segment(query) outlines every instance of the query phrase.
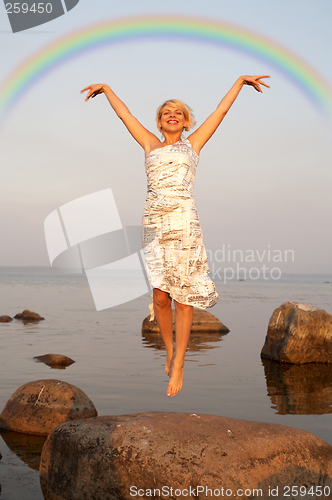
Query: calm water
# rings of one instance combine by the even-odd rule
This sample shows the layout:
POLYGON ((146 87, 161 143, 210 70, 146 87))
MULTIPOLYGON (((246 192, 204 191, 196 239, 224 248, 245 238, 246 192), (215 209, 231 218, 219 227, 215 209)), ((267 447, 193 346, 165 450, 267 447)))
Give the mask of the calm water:
MULTIPOLYGON (((277 281, 249 281, 215 282, 221 299, 211 311, 230 329, 230 334, 220 337, 191 339, 186 359, 184 387, 180 395, 167 399, 166 390, 168 381, 163 369, 165 352, 159 342, 152 338, 142 336, 141 325, 148 312, 149 295, 118 307, 96 312, 86 278, 82 275, 30 274, 2 274, 0 276, 1 314, 13 315, 26 309, 36 311, 46 319, 38 324, 23 325, 19 320, 0 325, 1 373, 0 412, 14 391, 25 382, 46 378, 63 380, 79 387, 92 399, 100 416, 152 411, 166 411, 202 413, 288 425, 312 432, 332 444, 332 367, 312 365, 284 368, 272 363, 262 363, 260 354, 265 338, 269 319, 275 309, 288 300, 311 304, 332 313, 332 276, 288 275, 277 281), (60 353, 72 358, 77 362, 64 370, 54 370, 41 363, 37 363, 31 358, 48 353, 60 353)), ((43 440, 7 434, 0 441, 0 450, 3 456, 0 465, 1 500, 42 500, 35 451, 41 448, 43 440)))

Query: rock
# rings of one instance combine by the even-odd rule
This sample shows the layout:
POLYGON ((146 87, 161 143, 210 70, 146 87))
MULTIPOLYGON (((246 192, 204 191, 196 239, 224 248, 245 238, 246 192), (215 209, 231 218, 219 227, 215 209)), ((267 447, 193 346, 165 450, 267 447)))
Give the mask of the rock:
MULTIPOLYGON (((191 330, 191 335, 199 334, 200 332, 207 333, 216 333, 225 334, 229 333, 229 329, 224 325, 222 324, 220 320, 210 313, 206 311, 194 308, 193 322, 191 330)), ((151 321, 149 316, 144 319, 142 326, 142 333, 160 333, 160 329, 156 320, 151 321)), ((175 310, 173 307, 172 311, 173 325, 173 331, 175 331, 175 310)))
POLYGON ((321 363, 332 363, 332 316, 325 311, 309 305, 293 302, 285 302, 279 308, 275 310, 269 322, 267 334, 264 345, 261 352, 262 357, 277 361, 280 363, 289 363, 298 364, 318 362, 321 363))
POLYGON ((14 316, 15 319, 19 319, 25 322, 34 322, 46 319, 42 317, 39 314, 28 310, 25 310, 21 313, 19 313, 14 316))
POLYGON ((13 321, 13 317, 12 319, 11 317, 6 315, 2 315, 1 317, 0 315, 0 322, 5 323, 12 321, 13 321))
POLYGON ((267 387, 267 392, 271 400, 272 408, 276 409, 278 414, 320 415, 325 414, 332 413, 332 365, 324 363, 309 363, 300 365, 290 364, 283 364, 263 358, 263 362, 267 387))
POLYGON ((268 487, 278 488, 282 494, 285 486, 318 485, 332 488, 332 446, 310 433, 286 426, 241 420, 216 416, 179 413, 147 413, 133 415, 107 416, 67 423, 60 426, 49 435, 42 450, 40 470, 40 479, 44 500, 92 499, 97 500, 129 500, 135 496, 154 499, 195 497, 187 492, 176 494, 175 489, 203 488, 195 498, 212 498, 227 496, 243 500, 245 489, 263 489, 260 497, 268 499, 268 487), (173 494, 161 494, 163 487, 173 488, 173 494), (206 487, 212 490, 224 490, 224 495, 206 492, 206 487), (145 489, 145 495, 138 495, 138 489, 145 489), (231 494, 225 494, 226 489, 232 490, 231 494), (243 489, 242 495, 236 492, 243 489))
POLYGON ((0 416, 0 428, 22 433, 42 436, 46 436, 56 427, 62 423, 67 421, 97 416, 97 412, 92 402, 82 390, 66 382, 55 380, 41 380, 27 383, 20 387, 11 397, 6 404, 0 416))
POLYGON ((32 359, 35 359, 46 364, 47 365, 53 368, 65 368, 76 362, 74 360, 66 356, 59 354, 45 354, 47 355, 37 356, 32 359))

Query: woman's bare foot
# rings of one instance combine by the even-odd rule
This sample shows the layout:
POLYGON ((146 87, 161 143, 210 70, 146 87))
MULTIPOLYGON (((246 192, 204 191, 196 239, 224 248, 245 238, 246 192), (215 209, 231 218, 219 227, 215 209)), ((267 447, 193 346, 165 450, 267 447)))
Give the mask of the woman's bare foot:
POLYGON ((170 382, 169 382, 167 390, 167 396, 171 397, 176 395, 177 393, 181 391, 183 383, 183 371, 184 363, 180 364, 174 363, 172 369, 170 382))

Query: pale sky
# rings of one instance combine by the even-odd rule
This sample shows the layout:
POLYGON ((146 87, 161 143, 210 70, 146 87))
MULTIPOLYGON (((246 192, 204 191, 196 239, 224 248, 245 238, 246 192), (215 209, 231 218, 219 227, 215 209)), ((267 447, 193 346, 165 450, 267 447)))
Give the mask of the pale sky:
MULTIPOLYGON (((140 225, 146 191, 143 150, 131 137, 102 95, 86 103, 79 91, 90 83, 108 83, 140 121, 155 134, 155 110, 166 98, 180 98, 192 107, 199 125, 215 108, 223 96, 241 74, 271 74, 270 87, 260 94, 249 87, 244 88, 217 132, 202 151, 196 179, 195 194, 206 246, 214 257, 224 248, 259 251, 293 251, 294 259, 277 263, 284 273, 332 273, 331 203, 331 145, 332 115, 325 116, 288 80, 270 64, 227 48, 190 41, 165 39, 127 41, 87 52, 60 65, 31 87, 3 121, 0 131, 1 165, 0 266, 49 266, 44 235, 44 220, 53 210, 79 197, 112 187, 123 225, 140 225)), ((0 85, 30 56, 50 43, 80 28, 129 16, 152 14, 188 15, 224 22, 249 30, 281 45, 302 59, 332 87, 332 35, 331 31, 332 3, 325 0, 281 0, 277 2, 238 0, 170 0, 166 2, 127 0, 121 2, 81 0, 77 6, 65 15, 44 25, 16 34, 11 32, 4 5, 0 3, 0 85)))

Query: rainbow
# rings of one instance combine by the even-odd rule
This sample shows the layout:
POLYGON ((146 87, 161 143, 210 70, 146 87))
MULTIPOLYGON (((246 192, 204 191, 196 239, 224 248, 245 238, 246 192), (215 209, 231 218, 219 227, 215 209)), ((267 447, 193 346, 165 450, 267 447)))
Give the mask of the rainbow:
POLYGON ((322 110, 331 110, 332 98, 332 92, 329 86, 310 66, 286 49, 270 40, 255 33, 233 25, 201 18, 160 16, 146 16, 114 20, 87 27, 63 37, 48 45, 28 59, 15 70, 3 84, 0 90, 0 117, 4 116, 33 85, 45 75, 69 59, 77 56, 89 50, 108 44, 131 40, 149 38, 164 38, 194 40, 200 42, 211 43, 241 52, 257 58, 280 72, 289 80, 312 102, 322 110))

